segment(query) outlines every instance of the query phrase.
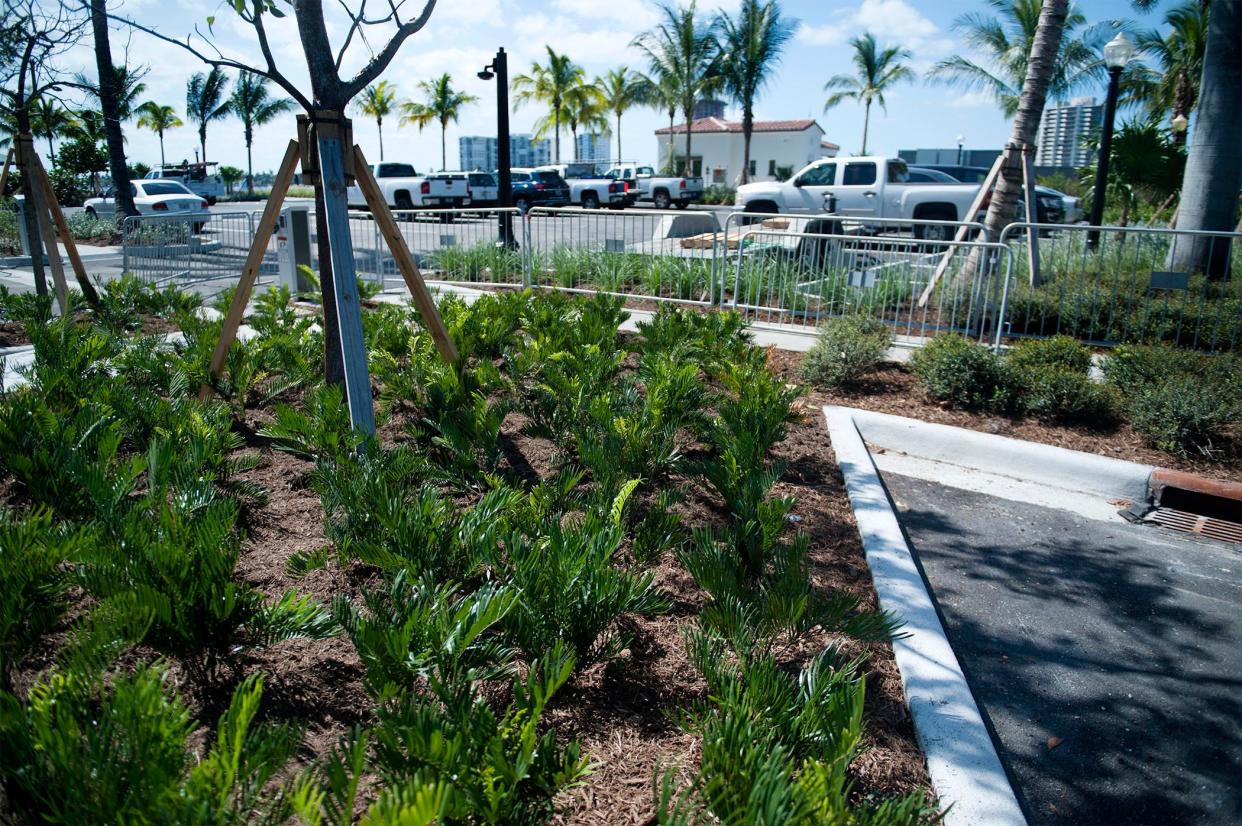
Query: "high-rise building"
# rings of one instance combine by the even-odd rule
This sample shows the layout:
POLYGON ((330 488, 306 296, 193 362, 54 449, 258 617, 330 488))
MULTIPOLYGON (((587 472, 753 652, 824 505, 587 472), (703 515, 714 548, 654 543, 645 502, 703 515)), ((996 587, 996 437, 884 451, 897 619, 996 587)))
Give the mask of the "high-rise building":
MULTIPOLYGON (((498 138, 486 136, 461 136, 459 140, 460 166, 462 170, 472 170, 493 171, 498 168, 498 138)), ((550 163, 551 151, 549 141, 542 139, 534 139, 530 134, 516 134, 510 136, 510 162, 513 167, 530 167, 544 165, 550 163)))
POLYGON ((1085 145, 1085 140, 1093 135, 1102 122, 1102 105, 1097 104, 1094 98, 1076 98, 1068 104, 1051 106, 1045 109, 1040 127, 1035 162, 1035 166, 1076 169, 1086 166, 1094 159, 1094 151, 1085 145))
POLYGON ((575 151, 575 158, 581 162, 602 162, 610 160, 610 137, 601 134, 585 133, 577 136, 575 151))

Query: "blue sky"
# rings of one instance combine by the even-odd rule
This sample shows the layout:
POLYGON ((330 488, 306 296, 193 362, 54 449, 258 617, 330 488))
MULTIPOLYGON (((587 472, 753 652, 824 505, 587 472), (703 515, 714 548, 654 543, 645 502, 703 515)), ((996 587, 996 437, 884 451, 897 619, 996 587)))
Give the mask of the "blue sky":
MULTIPOLYGON (((475 75, 501 45, 511 53, 511 72, 525 71, 547 44, 569 55, 593 76, 622 64, 643 69, 641 56, 628 43, 658 19, 651 0, 440 0, 428 26, 407 42, 385 76, 403 98, 416 95, 415 83, 449 71, 459 88, 481 97, 449 131, 448 165, 457 163, 457 136, 495 133, 494 83, 479 81, 475 75)), ((759 119, 816 118, 843 153, 856 153, 861 145, 862 107, 847 103, 823 114, 823 84, 831 75, 851 70, 849 38, 870 30, 883 44, 898 43, 913 51, 912 67, 920 74, 941 58, 964 50, 950 24, 962 13, 988 10, 983 0, 783 0, 784 12, 802 24, 777 74, 756 106, 759 119)), ((960 134, 969 148, 999 147, 1008 134, 1008 123, 987 97, 919 82, 900 86, 888 96, 888 113, 872 108, 870 151, 893 154, 902 148, 953 146, 960 134)), ((209 15, 215 15, 215 42, 224 53, 257 61, 257 49, 225 3, 200 0, 113 0, 112 10, 135 18, 171 36, 184 37, 209 15)), ((139 33, 114 32, 114 57, 149 66, 146 98, 173 105, 184 115, 184 86, 189 75, 204 68, 188 53, 139 33)), ((399 127, 395 117, 384 124, 386 159, 410 161, 421 169, 439 166, 439 128, 399 127)), ((650 110, 633 110, 624 117, 622 128, 626 156, 653 161, 657 152, 653 130, 666 123, 666 116, 650 110)), ((240 122, 230 119, 211 124, 208 133, 208 158, 244 168, 245 153, 240 122)), ((270 27, 277 63, 305 89, 306 69, 291 17, 270 27)), ((273 169, 294 126, 290 116, 258 131, 253 154, 256 171, 273 169)), ((1125 0, 1078 0, 1090 23, 1130 16, 1144 27, 1156 27, 1166 6, 1139 17, 1125 0)), ((155 136, 130 125, 127 134, 130 159, 154 163, 159 157, 155 136)), ((169 161, 193 157, 196 131, 188 125, 165 136, 169 161)), ((379 156, 374 122, 355 116, 356 137, 370 157, 379 156)), ((85 45, 65 56, 66 69, 93 74, 93 60, 85 45)), ((528 131, 541 113, 531 105, 514 112, 513 131, 528 131)), ((738 0, 699 1, 702 12, 736 8, 738 0)), ((346 65, 357 67, 367 58, 366 46, 359 44, 346 55, 346 65)), ((330 33, 338 43, 345 29, 341 20, 330 19, 330 33)))

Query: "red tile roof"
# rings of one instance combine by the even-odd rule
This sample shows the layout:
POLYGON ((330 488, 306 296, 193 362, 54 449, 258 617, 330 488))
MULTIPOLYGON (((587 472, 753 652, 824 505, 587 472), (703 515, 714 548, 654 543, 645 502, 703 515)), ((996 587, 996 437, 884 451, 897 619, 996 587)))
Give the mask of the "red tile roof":
MULTIPOLYGON (((820 128, 814 119, 754 121, 753 132, 800 132, 813 127, 820 128)), ((695 134, 706 133, 742 133, 742 124, 712 117, 694 120, 691 126, 691 132, 695 134)), ((681 123, 671 129, 674 134, 686 134, 686 123, 681 123)), ((656 130, 655 135, 667 135, 671 132, 667 126, 656 130)))

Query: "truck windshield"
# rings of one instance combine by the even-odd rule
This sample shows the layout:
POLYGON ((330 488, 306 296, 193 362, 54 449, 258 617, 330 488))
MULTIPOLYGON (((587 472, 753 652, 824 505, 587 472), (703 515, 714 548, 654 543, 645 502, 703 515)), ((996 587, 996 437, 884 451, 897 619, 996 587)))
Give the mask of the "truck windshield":
POLYGON ((383 163, 378 165, 377 177, 381 178, 400 177, 415 177, 417 173, 412 165, 407 163, 383 163))

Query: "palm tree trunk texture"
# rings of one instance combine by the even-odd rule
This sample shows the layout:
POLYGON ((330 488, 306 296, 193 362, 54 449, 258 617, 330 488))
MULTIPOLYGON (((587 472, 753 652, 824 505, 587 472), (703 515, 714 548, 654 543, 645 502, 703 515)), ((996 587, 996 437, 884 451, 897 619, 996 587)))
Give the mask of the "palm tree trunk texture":
POLYGON ((160 146, 161 174, 163 174, 163 168, 166 166, 164 140, 164 131, 162 128, 158 133, 160 146))
POLYGON ((616 118, 617 126, 618 149, 617 158, 618 161, 622 160, 623 156, 622 151, 621 124, 621 116, 618 114, 616 118))
POLYGON ((384 147, 382 135, 382 117, 377 117, 377 128, 379 135, 379 159, 382 163, 384 159, 384 147))
POLYGON ((442 151, 442 162, 441 171, 447 171, 446 158, 446 125, 442 123, 441 147, 442 151))
POLYGON ((118 210, 123 216, 133 216, 138 214, 130 188, 130 180, 125 156, 123 135, 118 111, 119 103, 119 93, 116 73, 111 59, 108 28, 106 0, 91 0, 91 14, 96 60, 99 82, 99 97, 103 116, 110 171, 118 210))
POLYGON ((247 185, 249 193, 254 194, 253 175, 252 152, 252 133, 247 129, 246 139, 247 157, 247 185))
MULTIPOLYGON (((1023 152, 1026 147, 1034 148, 1050 82, 1054 74, 1070 0, 1044 0, 1028 61, 1028 66, 1011 135, 1005 149, 1005 157, 984 222, 985 228, 980 240, 997 241, 1003 228, 1011 221, 1023 188, 1023 152)), ((968 284, 973 281, 983 258, 975 247, 955 279, 956 284, 968 284)), ((959 216, 959 220, 970 221, 974 216, 959 216)))
POLYGON ((865 102, 864 119, 864 127, 861 153, 863 156, 867 155, 867 147, 869 128, 869 116, 871 101, 869 100, 865 102))
POLYGON ((675 136, 674 132, 675 126, 675 109, 669 109, 669 129, 668 152, 668 158, 666 172, 671 174, 675 166, 675 136))
POLYGON ((693 104, 685 110, 687 130, 686 132, 685 155, 684 168, 682 173, 683 177, 690 177, 692 170, 691 150, 692 146, 692 126, 693 104))
POLYGON ((561 102, 557 99, 553 104, 554 108, 555 157, 555 161, 558 165, 561 161, 560 140, 560 112, 561 102))
POLYGON ((47 139, 49 154, 49 162, 51 166, 55 167, 55 160, 53 140, 53 135, 49 132, 47 139))
MULTIPOLYGON (((1242 90, 1242 2, 1214 2, 1211 7, 1195 128, 1184 173, 1178 216, 1178 229, 1227 232, 1235 225, 1239 189, 1242 183, 1242 90)), ((1229 277, 1231 245, 1227 239, 1205 236, 1179 236, 1168 257, 1167 268, 1177 271, 1202 271, 1215 280, 1229 277)))
POLYGON ((751 107, 748 105, 743 108, 743 120, 742 124, 743 134, 743 163, 741 175, 741 183, 746 184, 750 181, 749 173, 751 153, 751 143, 753 131, 753 112, 751 107))

